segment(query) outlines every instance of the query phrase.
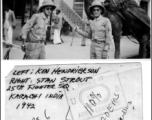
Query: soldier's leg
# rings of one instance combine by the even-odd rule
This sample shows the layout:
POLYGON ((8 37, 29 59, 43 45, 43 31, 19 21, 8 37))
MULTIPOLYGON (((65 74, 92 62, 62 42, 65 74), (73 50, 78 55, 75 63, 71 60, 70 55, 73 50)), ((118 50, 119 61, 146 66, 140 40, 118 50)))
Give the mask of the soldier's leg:
POLYGON ((41 49, 39 59, 45 59, 46 54, 45 50, 45 46, 42 42, 41 47, 41 49))
POLYGON ((101 44, 96 43, 95 51, 96 55, 96 59, 102 59, 101 54, 102 56, 102 52, 104 48, 104 43, 99 43, 101 44))
POLYGON ((39 50, 37 43, 27 43, 26 48, 25 55, 26 53, 26 59, 38 59, 39 55, 40 48, 39 50))
POLYGON ((90 48, 90 59, 96 59, 95 48, 95 43, 92 42, 90 48))

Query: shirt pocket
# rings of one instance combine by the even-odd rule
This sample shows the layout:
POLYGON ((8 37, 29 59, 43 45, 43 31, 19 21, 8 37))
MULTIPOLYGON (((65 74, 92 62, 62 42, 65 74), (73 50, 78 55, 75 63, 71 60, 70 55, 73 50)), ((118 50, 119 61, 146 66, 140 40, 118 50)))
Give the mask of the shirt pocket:
POLYGON ((105 27, 104 23, 100 23, 98 26, 98 30, 101 31, 105 31, 105 27))
POLYGON ((44 24, 36 24, 34 27, 35 31, 37 34, 41 34, 41 32, 43 32, 45 28, 44 29, 44 24))
POLYGON ((41 28, 42 27, 38 24, 35 24, 34 26, 35 30, 37 30, 41 28))
POLYGON ((43 29, 44 27, 45 22, 44 24, 45 21, 41 18, 39 16, 36 22, 36 27, 37 25, 38 29, 43 29))
POLYGON ((95 25, 94 24, 90 24, 91 31, 95 31, 95 25))

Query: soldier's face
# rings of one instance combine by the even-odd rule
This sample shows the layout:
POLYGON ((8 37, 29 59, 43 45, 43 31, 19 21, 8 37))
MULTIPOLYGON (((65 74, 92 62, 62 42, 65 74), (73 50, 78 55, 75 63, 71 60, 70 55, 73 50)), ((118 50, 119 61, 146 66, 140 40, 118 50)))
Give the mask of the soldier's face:
POLYGON ((52 11, 52 7, 45 7, 44 12, 46 16, 50 16, 50 15, 52 11))
POLYGON ((93 14, 95 18, 99 17, 101 13, 101 11, 100 7, 94 7, 93 10, 93 14))

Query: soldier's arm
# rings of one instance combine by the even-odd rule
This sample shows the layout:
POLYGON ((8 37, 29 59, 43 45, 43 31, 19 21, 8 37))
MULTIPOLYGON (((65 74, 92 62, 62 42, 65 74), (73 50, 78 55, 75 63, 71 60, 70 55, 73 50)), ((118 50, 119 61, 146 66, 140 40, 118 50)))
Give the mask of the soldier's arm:
POLYGON ((104 50, 105 48, 105 50, 109 50, 110 49, 110 45, 112 42, 112 30, 111 23, 109 19, 106 19, 105 23, 107 24, 105 25, 106 31, 106 42, 104 50))
POLYGON ((77 32, 84 37, 85 37, 89 39, 91 39, 92 36, 91 29, 89 26, 87 31, 83 31, 79 29, 76 29, 77 32))
MULTIPOLYGON (((22 27, 21 34, 23 39, 26 40, 28 32, 30 31, 34 24, 36 20, 37 16, 37 14, 34 14, 28 22, 22 27)), ((24 41, 23 40, 23 42, 24 42, 24 41)))

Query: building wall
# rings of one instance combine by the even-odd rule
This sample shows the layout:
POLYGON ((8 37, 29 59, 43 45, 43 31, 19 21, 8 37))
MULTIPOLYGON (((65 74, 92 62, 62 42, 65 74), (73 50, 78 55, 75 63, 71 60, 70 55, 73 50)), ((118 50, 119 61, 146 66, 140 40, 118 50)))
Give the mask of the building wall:
MULTIPOLYGON (((73 9, 74 1, 75 0, 64 0, 64 1, 68 6, 69 4, 69 7, 73 9)), ((148 14, 151 19, 151 0, 150 0, 148 4, 148 14)), ((83 11, 83 18, 86 19, 87 18, 84 8, 83 11)), ((140 7, 140 4, 141 0, 135 0, 140 7)), ((99 1, 104 2, 106 0, 101 0, 99 1)))
POLYGON ((14 11, 16 18, 19 19, 21 18, 23 11, 23 6, 24 0, 3 0, 3 4, 2 7, 4 7, 4 5, 8 5, 9 8, 14 11))
POLYGON ((39 8, 42 4, 43 0, 39 0, 39 8))
POLYGON ((134 0, 136 1, 138 5, 140 5, 140 1, 142 0, 134 0))
POLYGON ((64 1, 69 7, 73 9, 73 6, 74 0, 64 0, 64 1))
MULTIPOLYGON (((83 19, 87 19, 87 16, 85 12, 85 9, 83 9, 83 19)), ((84 8, 84 7, 83 6, 83 8, 84 8)))

